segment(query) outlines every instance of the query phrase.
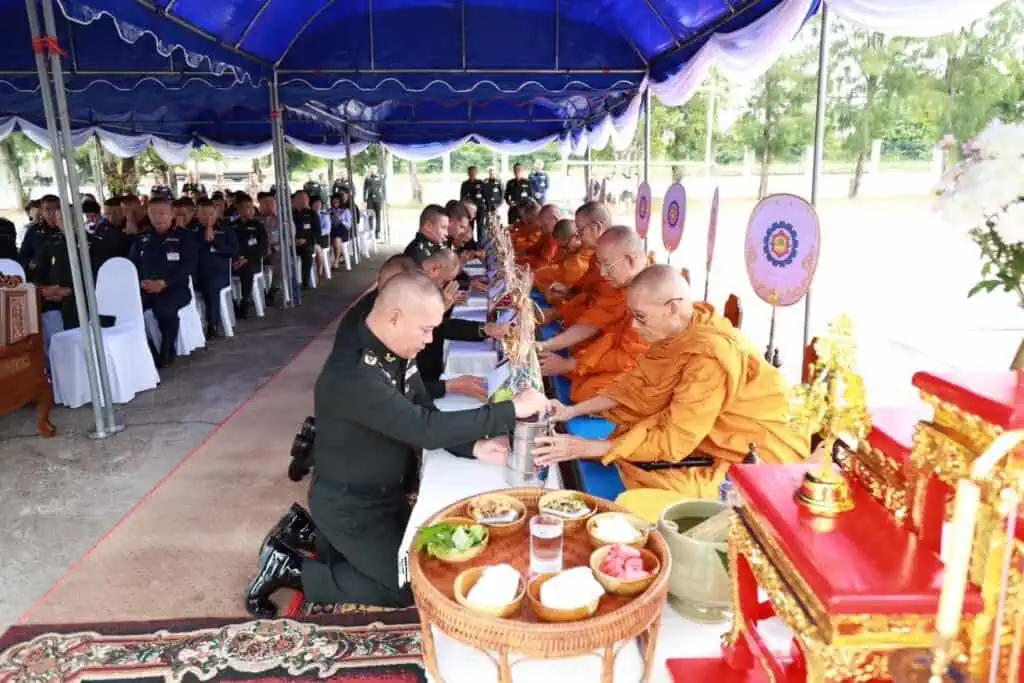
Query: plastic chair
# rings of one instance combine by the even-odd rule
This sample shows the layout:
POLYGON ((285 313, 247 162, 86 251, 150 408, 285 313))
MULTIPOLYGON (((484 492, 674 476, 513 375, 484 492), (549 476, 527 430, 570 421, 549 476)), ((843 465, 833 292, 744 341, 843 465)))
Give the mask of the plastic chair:
MULTIPOLYGON (((179 323, 179 330, 175 345, 175 351, 178 356, 189 356, 194 350, 206 347, 206 339, 202 319, 199 314, 196 297, 190 276, 188 284, 191 300, 178 311, 179 323)), ((157 321, 151 311, 147 311, 144 317, 147 334, 157 348, 161 345, 162 339, 157 321)))
POLYGON ((309 275, 309 284, 311 289, 316 289, 318 286, 318 281, 316 269, 316 263, 315 258, 310 266, 309 275))
MULTIPOLYGON (((101 330, 112 401, 117 404, 129 403, 137 393, 155 388, 161 380, 148 346, 137 270, 132 262, 124 258, 116 257, 105 262, 98 272, 96 283, 96 299, 99 314, 114 316, 115 325, 101 330)), ((90 403, 91 399, 80 328, 55 333, 50 343, 49 356, 55 402, 74 408, 90 403)))
POLYGON ((19 276, 24 282, 26 279, 26 275, 23 268, 19 262, 9 259, 0 259, 0 274, 11 276, 19 276))
POLYGON ((254 275, 251 291, 251 296, 255 313, 257 317, 265 317, 266 311, 265 294, 266 288, 264 284, 264 274, 261 272, 254 275))

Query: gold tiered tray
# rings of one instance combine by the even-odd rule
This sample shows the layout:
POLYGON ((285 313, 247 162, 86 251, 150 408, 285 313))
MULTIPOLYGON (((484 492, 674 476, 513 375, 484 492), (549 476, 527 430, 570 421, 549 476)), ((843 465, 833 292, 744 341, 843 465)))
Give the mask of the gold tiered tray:
MULTIPOLYGON (((529 524, 515 533, 504 537, 492 537, 485 551, 469 562, 453 565, 430 558, 423 552, 410 552, 411 583, 422 626, 425 667, 434 681, 444 683, 437 664, 432 626, 458 641, 497 656, 499 683, 511 683, 510 654, 533 659, 560 659, 598 652, 602 654, 603 680, 612 680, 616 643, 639 637, 644 665, 643 682, 650 680, 657 637, 666 600, 671 559, 667 545, 656 531, 651 532, 646 548, 660 559, 661 571, 643 593, 633 597, 605 594, 594 617, 567 623, 544 623, 534 614, 528 600, 524 600, 518 612, 507 618, 497 618, 472 611, 457 603, 454 596, 454 581, 467 568, 507 563, 527 577, 529 573, 529 524)), ((588 565, 593 549, 584 525, 566 525, 563 543, 563 569, 588 565)), ((547 492, 534 487, 500 491, 523 502, 529 516, 537 515, 539 498, 547 492)), ((475 496, 460 501, 438 512, 426 524, 434 524, 445 518, 469 516, 468 505, 475 496)), ((605 500, 580 494, 592 509, 601 512, 626 510, 605 500)))

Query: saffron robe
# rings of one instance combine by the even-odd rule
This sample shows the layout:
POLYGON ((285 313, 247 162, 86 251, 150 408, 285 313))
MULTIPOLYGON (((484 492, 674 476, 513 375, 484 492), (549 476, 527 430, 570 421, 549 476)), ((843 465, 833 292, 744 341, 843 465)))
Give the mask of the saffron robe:
POLYGON ((788 389, 779 371, 764 360, 760 353, 723 318, 715 315, 711 306, 698 301, 691 323, 685 331, 652 345, 633 370, 623 375, 599 393, 616 401, 619 405, 604 415, 617 425, 611 438, 612 448, 603 459, 604 464, 616 463, 627 488, 671 489, 694 499, 714 499, 729 466, 742 461, 753 442, 766 464, 793 464, 809 457, 809 440, 788 425, 788 389), (679 462, 697 451, 716 460, 713 466, 644 471, 631 462, 679 462))

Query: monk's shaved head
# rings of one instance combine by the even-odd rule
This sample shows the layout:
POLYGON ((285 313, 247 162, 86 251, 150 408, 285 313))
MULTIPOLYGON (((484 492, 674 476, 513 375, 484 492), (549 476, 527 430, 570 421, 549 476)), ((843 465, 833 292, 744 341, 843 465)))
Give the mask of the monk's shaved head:
POLYGON ((576 229, 575 222, 571 219, 561 219, 556 224, 552 235, 560 242, 565 242, 572 238, 576 233, 576 229))
POLYGON ((688 327, 693 314, 693 302, 689 284, 678 269, 662 264, 656 264, 648 267, 634 277, 629 285, 628 300, 634 323, 642 337, 651 342, 657 341, 681 332, 688 327))
POLYGON ((402 273, 419 272, 420 268, 414 259, 403 254, 398 254, 392 256, 382 265, 378 274, 377 283, 378 288, 382 287, 386 283, 395 276, 402 273))
POLYGON ((661 264, 655 264, 646 268, 634 278, 630 285, 629 292, 630 296, 647 297, 658 299, 682 298, 691 301, 691 292, 689 284, 682 275, 680 271, 669 265, 661 264))
POLYGON ((612 214, 608 207, 603 203, 595 201, 584 203, 576 212, 575 219, 578 233, 583 246, 590 249, 596 249, 598 240, 604 231, 612 225, 612 214))
POLYGON ((445 308, 443 296, 432 280, 422 273, 407 272, 394 275, 381 287, 367 320, 367 327, 394 354, 407 359, 413 358, 432 340, 434 328, 441 322, 445 308))
POLYGON ((645 256, 645 251, 642 239, 639 236, 633 229, 627 226, 617 225, 609 228, 603 233, 599 239, 598 244, 600 248, 609 247, 614 248, 620 253, 624 255, 628 254, 645 256))

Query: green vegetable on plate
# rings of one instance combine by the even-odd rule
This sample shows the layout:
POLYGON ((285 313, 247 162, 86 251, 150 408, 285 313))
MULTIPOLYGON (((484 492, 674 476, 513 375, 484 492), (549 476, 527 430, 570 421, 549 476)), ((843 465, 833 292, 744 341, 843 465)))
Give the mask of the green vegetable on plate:
POLYGON ((451 555, 468 551, 482 544, 486 537, 487 533, 484 527, 478 524, 468 525, 454 525, 444 522, 430 526, 422 528, 417 535, 415 546, 416 551, 426 551, 431 557, 446 557, 451 555))

